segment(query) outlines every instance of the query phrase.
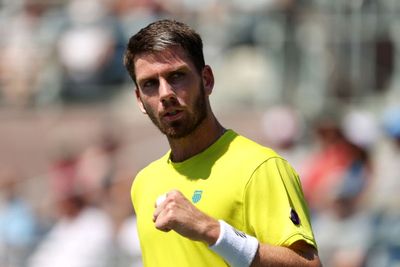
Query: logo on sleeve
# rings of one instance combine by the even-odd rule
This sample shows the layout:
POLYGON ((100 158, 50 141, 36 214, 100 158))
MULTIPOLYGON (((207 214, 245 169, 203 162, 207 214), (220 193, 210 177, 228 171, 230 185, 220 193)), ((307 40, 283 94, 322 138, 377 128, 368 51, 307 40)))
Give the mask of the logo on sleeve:
POLYGON ((300 224, 300 219, 296 211, 292 208, 291 207, 290 214, 290 219, 296 226, 300 224))
POLYGON ((193 195, 192 197, 192 201, 193 203, 197 203, 201 200, 202 194, 203 191, 201 190, 195 190, 193 195))

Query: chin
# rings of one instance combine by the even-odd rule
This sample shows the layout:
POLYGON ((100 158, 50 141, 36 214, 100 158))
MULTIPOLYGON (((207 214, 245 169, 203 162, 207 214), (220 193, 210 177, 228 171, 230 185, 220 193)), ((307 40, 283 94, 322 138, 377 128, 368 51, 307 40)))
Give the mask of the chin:
POLYGON ((172 127, 171 126, 161 131, 170 139, 180 139, 188 136, 193 133, 195 129, 193 128, 188 128, 182 125, 174 127, 172 127))
POLYGON ((167 131, 163 133, 170 139, 180 139, 185 137, 189 135, 191 133, 187 133, 182 131, 178 131, 172 130, 174 131, 167 131))

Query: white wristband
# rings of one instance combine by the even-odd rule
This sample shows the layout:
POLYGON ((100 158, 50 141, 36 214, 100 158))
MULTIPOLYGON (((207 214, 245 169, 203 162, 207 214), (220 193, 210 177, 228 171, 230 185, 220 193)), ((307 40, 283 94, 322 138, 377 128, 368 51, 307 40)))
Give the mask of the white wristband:
POLYGON ((220 233, 218 239, 214 245, 210 246, 210 249, 217 253, 222 257, 233 267, 248 267, 252 262, 257 251, 259 246, 258 241, 255 237, 248 235, 234 228, 223 220, 219 220, 220 228, 220 233))

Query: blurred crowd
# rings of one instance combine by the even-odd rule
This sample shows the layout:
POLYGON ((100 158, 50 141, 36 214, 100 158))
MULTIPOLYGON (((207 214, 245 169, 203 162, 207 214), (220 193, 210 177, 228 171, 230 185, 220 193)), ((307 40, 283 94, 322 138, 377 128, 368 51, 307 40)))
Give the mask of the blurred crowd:
POLYGON ((0 266, 8 267, 29 266, 43 267, 58 266, 72 267, 85 266, 141 266, 140 251, 136 230, 136 222, 130 200, 129 190, 133 173, 125 173, 118 168, 116 162, 120 143, 111 133, 106 133, 97 140, 79 149, 74 149, 72 145, 64 142, 58 142, 58 146, 49 161, 48 168, 43 177, 37 178, 32 181, 23 180, 19 171, 3 165, 0 174, 1 201, 0 210, 0 266), (28 197, 30 190, 40 190, 34 198, 35 203, 30 202, 28 197), (42 179, 44 184, 36 183, 42 179))
POLYGON ((325 112, 308 124, 312 127, 305 130, 304 118, 293 107, 279 106, 267 110, 262 119, 267 144, 279 151, 296 167, 302 180, 303 190, 310 209, 315 234, 319 248, 319 252, 325 266, 397 266, 400 262, 400 214, 399 210, 400 199, 396 191, 400 189, 400 106, 389 106, 378 116, 370 111, 359 109, 325 112), (276 128, 271 133, 271 127, 276 128))
MULTIPOLYGON (((388 267, 400 265, 400 183, 400 2, 396 0, 220 0, 0 0, 0 111, 12 117, 0 116, 2 122, 10 120, 25 122, 27 115, 37 111, 52 122, 62 112, 84 106, 114 112, 110 119, 131 123, 128 106, 135 106, 132 84, 122 64, 122 57, 127 40, 142 27, 159 18, 175 18, 194 26, 203 37, 206 60, 213 68, 216 78, 216 87, 212 97, 213 105, 219 114, 234 116, 232 128, 253 133, 254 139, 277 150, 299 171, 309 208, 323 266, 342 267, 388 267), (242 112, 253 119, 252 132, 241 128, 242 112)), ((45 159, 45 167, 33 173, 0 161, 0 267, 61 267, 142 266, 134 213, 130 203, 129 189, 136 170, 147 162, 149 150, 162 150, 144 129, 123 128, 124 135, 110 131, 115 125, 106 122, 96 136, 84 144, 77 142, 75 136, 64 133, 60 139, 48 141, 53 149, 45 159), (128 142, 132 150, 125 150, 128 142)), ((81 122, 81 131, 64 131, 79 135, 93 126, 81 122)), ((33 150, 29 157, 39 157, 43 154, 33 150)), ((4 158, 12 152, 0 151, 4 158)), ((0 140, 10 140, 0 133, 0 140)), ((27 156, 20 153, 20 161, 27 156)))

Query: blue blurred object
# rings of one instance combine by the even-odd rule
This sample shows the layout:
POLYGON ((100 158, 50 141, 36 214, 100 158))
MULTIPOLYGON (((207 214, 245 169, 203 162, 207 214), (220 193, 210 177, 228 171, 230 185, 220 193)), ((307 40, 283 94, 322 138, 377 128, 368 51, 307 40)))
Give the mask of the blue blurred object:
POLYGON ((400 136, 400 106, 393 106, 395 107, 390 107, 385 110, 383 116, 383 125, 384 129, 388 135, 394 138, 399 138, 400 136))
POLYGON ((5 266, 10 266, 21 267, 25 266, 25 262, 34 244, 36 235, 36 227, 35 219, 28 205, 21 198, 13 197, 8 199, 0 209, 0 264, 5 264, 5 266))
POLYGON ((338 188, 336 193, 336 197, 342 199, 349 199, 354 198, 361 194, 366 184, 366 175, 367 177, 366 168, 366 164, 360 160, 356 160, 350 165, 348 169, 344 175, 343 180, 338 188))
POLYGON ((31 244, 34 242, 35 228, 35 224, 33 216, 31 212, 27 206, 21 199, 17 199, 10 200, 7 208, 2 212, 0 212, 0 231, 3 241, 11 246, 26 246, 31 244))

